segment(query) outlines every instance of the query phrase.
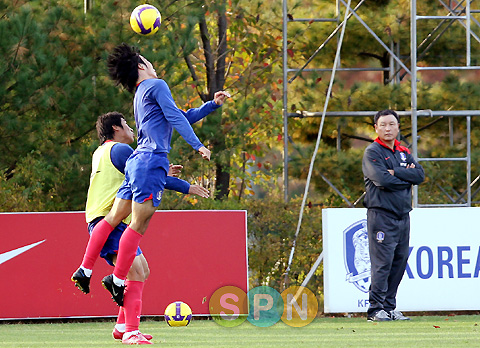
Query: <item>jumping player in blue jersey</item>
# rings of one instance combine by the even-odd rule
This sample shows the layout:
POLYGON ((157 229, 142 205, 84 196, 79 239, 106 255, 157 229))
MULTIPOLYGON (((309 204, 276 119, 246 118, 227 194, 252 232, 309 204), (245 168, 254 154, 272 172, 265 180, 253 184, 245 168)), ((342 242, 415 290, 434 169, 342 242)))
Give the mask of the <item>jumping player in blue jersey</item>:
MULTIPOLYGON (((116 303, 121 306, 124 300, 125 279, 135 257, 135 253, 153 215, 161 201, 169 166, 167 155, 170 150, 170 143, 173 127, 205 160, 210 160, 211 152, 199 141, 190 124, 201 119, 222 105, 229 94, 223 91, 216 92, 213 101, 205 103, 201 107, 184 112, 176 106, 166 82, 158 78, 152 64, 139 54, 138 50, 126 44, 118 45, 107 59, 110 76, 130 92, 135 92, 134 103, 134 111, 138 137, 138 147, 126 162, 125 180, 119 190, 112 208, 102 221, 97 224, 94 231, 106 236, 127 216, 132 212, 132 220, 121 237, 114 273, 105 277, 102 281, 104 286, 111 294, 116 303)), ((125 335, 140 335, 136 329, 125 335)), ((139 337, 138 344, 149 344, 139 337)))
MULTIPOLYGON (((126 162, 133 150, 128 144, 134 141, 133 131, 128 125, 123 115, 117 112, 110 112, 98 117, 96 125, 100 145, 93 154, 92 163, 92 171, 85 212, 89 232, 92 232, 94 228, 112 208, 115 196, 125 177, 124 174, 126 162)), ((147 261, 139 247, 127 277, 128 288, 125 293, 124 306, 120 307, 115 327, 113 331, 113 337, 118 340, 122 340, 124 332, 139 326, 144 283, 150 272, 147 261)), ((106 240, 99 239, 96 234, 91 234, 87 247, 92 253, 96 252, 112 266, 116 263, 117 253, 120 238, 131 219, 127 218, 116 226, 114 230, 108 235, 106 240)), ((195 194, 206 199, 209 195, 208 190, 198 185, 191 185, 187 182, 176 177, 183 166, 179 165, 170 165, 165 188, 187 194, 195 194)), ((72 279, 82 292, 88 294, 90 290, 90 283, 91 271, 96 258, 84 257, 81 267, 72 275, 72 279)), ((152 339, 152 335, 142 334, 142 340, 147 341, 152 339)), ((126 338, 126 343, 131 343, 140 336, 126 338)))

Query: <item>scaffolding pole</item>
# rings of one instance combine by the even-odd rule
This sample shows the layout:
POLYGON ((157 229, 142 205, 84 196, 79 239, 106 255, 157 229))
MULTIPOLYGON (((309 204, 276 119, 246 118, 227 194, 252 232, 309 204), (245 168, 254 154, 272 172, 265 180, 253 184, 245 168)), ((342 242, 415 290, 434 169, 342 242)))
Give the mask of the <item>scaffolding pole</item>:
MULTIPOLYGON (((411 77, 411 110, 397 111, 401 117, 411 116, 412 154, 417 161, 465 161, 467 166, 467 190, 451 204, 438 204, 433 206, 472 206, 472 195, 471 188, 478 178, 471 183, 471 117, 480 116, 480 110, 450 110, 446 111, 418 110, 417 89, 418 72, 425 71, 446 71, 457 70, 461 71, 480 70, 480 66, 472 66, 471 51, 471 40, 472 36, 478 43, 480 39, 472 29, 472 21, 480 28, 480 23, 472 17, 471 13, 480 13, 480 10, 471 8, 471 0, 467 0, 465 7, 461 7, 466 0, 459 1, 453 9, 442 0, 437 0, 450 12, 444 16, 417 16, 417 0, 410 0, 410 55, 406 60, 401 61, 399 46, 394 47, 393 42, 388 45, 382 42, 379 38, 361 18, 356 12, 364 0, 360 1, 354 9, 350 9, 350 0, 347 5, 344 0, 335 0, 338 13, 341 2, 346 8, 345 19, 313 54, 303 66, 297 69, 288 67, 288 57, 287 53, 288 45, 287 24, 289 20, 287 14, 287 0, 283 0, 283 93, 284 159, 284 200, 288 202, 288 165, 289 159, 288 148, 289 137, 288 132, 288 118, 299 118, 322 117, 321 130, 325 117, 371 117, 378 111, 340 111, 326 112, 326 106, 323 112, 299 111, 294 113, 288 112, 288 83, 290 83, 303 72, 320 71, 347 71, 390 71, 390 82, 394 79, 397 83, 408 73, 411 77), (390 62, 399 66, 386 68, 340 68, 335 62, 333 68, 308 69, 307 66, 326 44, 342 29, 342 38, 345 24, 351 16, 355 17, 384 48, 390 55, 390 62), (465 157, 453 158, 418 158, 418 117, 434 117, 441 116, 448 117, 450 121, 455 117, 465 117, 467 132, 467 153, 465 157), (465 29, 466 50, 464 66, 439 66, 419 67, 418 62, 439 38, 457 20, 465 29), (419 56, 418 52, 421 47, 417 47, 417 20, 435 19, 443 20, 426 39, 419 46, 423 46, 426 42, 446 21, 450 21, 446 28, 431 42, 419 56), (401 67, 406 71, 402 77, 398 76, 401 67), (296 74, 288 81, 288 74, 292 72, 296 74), (457 204, 466 196, 465 204, 457 204), (410 60, 410 69, 405 65, 410 60), (461 6, 460 12, 456 10, 461 6)), ((304 205, 302 205, 292 250, 290 254, 286 275, 286 280, 293 258, 296 238, 300 229, 304 205)), ((306 286, 308 282, 323 259, 323 254, 320 254, 301 286, 306 286)), ((425 207, 434 205, 418 204, 418 186, 413 187, 413 207, 425 207)), ((325 22, 333 22, 333 19, 298 19, 292 21, 325 22)), ((311 174, 315 152, 310 166, 309 179, 311 174)), ((308 192, 308 179, 304 200, 308 192)), ((474 193, 474 196, 480 191, 480 187, 474 193)), ((321 135, 319 134, 317 140, 317 145, 321 135)), ((327 101, 330 94, 327 91, 327 101)), ((337 50, 336 61, 339 55, 337 50)), ((340 39, 337 48, 341 43, 340 39)), ((358 199, 354 204, 358 203, 358 199)))

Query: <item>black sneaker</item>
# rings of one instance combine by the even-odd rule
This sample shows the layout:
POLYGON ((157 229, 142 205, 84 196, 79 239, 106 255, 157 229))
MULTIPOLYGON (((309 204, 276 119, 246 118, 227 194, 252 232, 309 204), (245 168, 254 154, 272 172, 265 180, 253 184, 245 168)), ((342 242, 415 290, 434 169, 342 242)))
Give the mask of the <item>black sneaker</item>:
POLYGON ((71 278, 71 279, 75 284, 75 286, 79 288, 83 293, 88 294, 90 291, 90 278, 92 277, 87 277, 84 272, 83 268, 79 268, 78 270, 74 272, 71 278))
POLYGON ((391 321, 392 319, 389 315, 385 310, 379 310, 372 315, 367 317, 367 321, 391 321))
POLYGON ((410 320, 410 318, 406 316, 401 312, 397 310, 393 310, 389 312, 390 318, 393 320, 410 320))
POLYGON ((111 294, 113 299, 115 303, 116 302, 118 306, 123 306, 124 294, 125 286, 117 286, 113 281, 113 274, 111 274, 103 278, 102 283, 105 289, 107 289, 111 294))

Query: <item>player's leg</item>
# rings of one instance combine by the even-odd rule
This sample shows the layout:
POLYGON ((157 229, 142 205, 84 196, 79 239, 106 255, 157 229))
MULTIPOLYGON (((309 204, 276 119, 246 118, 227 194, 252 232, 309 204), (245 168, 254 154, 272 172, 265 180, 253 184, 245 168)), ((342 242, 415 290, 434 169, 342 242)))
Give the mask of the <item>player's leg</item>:
POLYGON ((104 220, 106 220, 110 225, 117 226, 119 223, 130 215, 132 211, 132 203, 131 199, 127 199, 116 197, 113 205, 109 213, 105 216, 104 220))
POLYGON ((127 279, 129 280, 136 281, 140 281, 144 282, 148 278, 150 274, 150 270, 148 264, 148 263, 143 253, 140 249, 137 253, 137 254, 127 275, 127 279))
POLYGON ((132 221, 120 240, 117 261, 113 274, 104 278, 104 285, 111 293, 113 298, 119 305, 123 305, 123 292, 125 288, 124 283, 125 279, 135 257, 135 252, 145 232, 152 217, 161 201, 169 165, 166 154, 140 153, 130 158, 126 168, 132 190, 133 197, 132 208, 132 221))
POLYGON ((149 223, 156 209, 152 200, 147 200, 146 202, 142 203, 133 202, 132 207, 132 221, 120 239, 117 263, 115 267, 114 274, 115 277, 121 280, 125 280, 134 259, 136 250, 142 237, 145 233, 149 223))
POLYGON ((139 329, 142 305, 142 298, 145 279, 146 279, 149 273, 148 264, 143 254, 142 254, 135 257, 131 268, 127 276, 125 293, 124 296, 124 303, 126 323, 126 327, 122 342, 128 344, 132 342, 149 340, 152 338, 151 335, 141 334, 139 329))
POLYGON ((131 200, 116 198, 112 208, 105 218, 100 220, 95 226, 92 231, 86 248, 81 266, 72 276, 72 280, 81 291, 88 294, 90 290, 90 279, 95 262, 109 235, 117 225, 131 213, 131 200))
MULTIPOLYGON (((119 315, 114 329, 112 334, 115 339, 123 339, 126 331, 125 339, 130 341, 130 337, 138 334, 142 304, 143 284, 148 277, 150 272, 147 261, 139 248, 137 254, 137 255, 127 276, 126 287, 124 296, 124 307, 120 307, 119 315)), ((146 334, 142 334, 146 340, 151 340, 153 336, 146 334)), ((135 337, 135 340, 141 339, 143 337, 135 337)), ((116 254, 113 259, 116 264, 116 254)))
POLYGON ((132 222, 127 228, 120 239, 116 267, 115 265, 114 273, 105 277, 102 282, 104 286, 112 295, 112 297, 119 306, 123 306, 124 304, 123 299, 125 287, 125 280, 135 258, 135 253, 140 243, 140 241, 143 235, 131 228, 132 224, 140 227, 139 230, 145 233, 148 224, 156 209, 153 205, 151 200, 149 200, 141 204, 133 202, 132 206, 133 208, 132 215, 132 222), (138 220, 143 221, 143 225, 138 223, 138 220))
POLYGON ((125 320, 125 314, 124 307, 119 307, 119 311, 117 316, 117 320, 114 328, 112 334, 114 339, 119 340, 121 340, 125 331, 125 325, 126 327, 125 320))
POLYGON ((131 200, 128 200, 117 198, 116 197, 112 208, 105 218, 96 225, 91 234, 84 256, 82 264, 82 268, 92 269, 95 262, 99 255, 100 251, 112 230, 124 219, 130 215, 131 211, 131 200))

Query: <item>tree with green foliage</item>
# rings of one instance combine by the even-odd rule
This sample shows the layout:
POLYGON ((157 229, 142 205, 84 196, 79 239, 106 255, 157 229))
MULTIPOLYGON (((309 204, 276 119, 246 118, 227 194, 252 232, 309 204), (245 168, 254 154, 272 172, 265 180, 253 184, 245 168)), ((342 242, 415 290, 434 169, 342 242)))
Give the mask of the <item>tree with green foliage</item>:
MULTIPOLYGON (((324 126, 321 145, 313 175, 313 181, 315 188, 314 197, 324 204, 346 205, 320 176, 325 175, 352 202, 361 196, 363 189, 361 166, 362 151, 375 136, 372 118, 328 118, 324 126)), ((409 110, 411 102, 410 76, 402 70, 400 83, 390 84, 388 72, 337 72, 327 111, 372 111, 390 108, 398 110, 409 110)), ((476 110, 479 91, 476 82, 476 74, 472 72, 451 71, 446 72, 419 72, 418 93, 418 109, 445 110, 476 110)), ((466 63, 465 29, 456 20, 417 20, 418 65, 429 66, 460 66, 466 63)), ((410 67, 410 0, 390 0, 386 1, 364 1, 357 13, 387 46, 398 47, 403 62, 410 67)), ((347 68, 362 67, 388 68, 390 55, 353 15, 347 23, 341 54, 341 67, 347 68)), ((459 118, 454 120, 455 145, 450 148, 448 136, 449 120, 445 117, 434 120, 424 117, 418 119, 419 137, 418 149, 420 157, 465 157, 466 122, 459 118)), ((338 23, 310 22, 289 22, 289 67, 301 67, 335 28, 338 23)), ((307 71, 300 74, 289 86, 289 112, 322 111, 330 78, 330 72, 307 71)), ((305 178, 319 127, 320 118, 289 119, 289 133, 292 138, 290 175, 294 178, 305 178)), ((436 174, 429 179, 427 170, 427 181, 420 189, 420 202, 438 203, 446 198, 436 185, 446 185, 457 191, 464 191, 466 187, 465 168, 453 170, 451 175, 441 181, 442 171, 450 171, 437 164, 429 163, 436 174)), ((311 1, 307 2, 289 2, 289 18, 311 18, 313 9, 316 17, 333 18, 337 17, 335 1, 311 1)), ((307 68, 332 68, 337 42, 336 36, 313 59, 307 68)), ((417 15, 446 15, 450 12, 437 0, 417 1, 417 15)), ((411 143, 410 118, 403 118, 401 124, 402 136, 407 145, 411 143)), ((472 65, 478 65, 480 43, 472 37, 472 65)), ((339 21, 344 21, 345 7, 342 3, 338 17, 339 21)), ((448 3, 459 11, 464 8, 465 3, 448 3)), ((472 122, 472 130, 479 121, 475 117, 472 122)), ((352 1, 351 8, 355 7, 361 1, 352 1)), ((478 26, 473 26, 471 30, 478 31, 478 26)), ((473 163, 473 172, 479 168, 473 163)))
POLYGON ((275 144, 281 120, 273 111, 272 94, 278 93, 278 86, 272 83, 274 70, 279 60, 279 45, 274 33, 269 32, 269 19, 261 13, 264 4, 238 1, 216 3, 200 1, 189 2, 154 3, 164 15, 161 31, 150 38, 135 34, 128 26, 130 11, 138 4, 133 1, 99 1, 85 14, 81 3, 69 0, 50 1, 0 1, 0 55, 5 63, 0 68, 0 131, 2 156, 0 160, 0 203, 3 211, 42 210, 83 210, 90 169, 90 155, 98 144, 94 129, 97 115, 116 109, 132 120, 132 95, 114 85, 106 73, 105 58, 116 44, 126 42, 136 45, 154 64, 161 77, 168 80, 180 108, 194 107, 211 98, 218 89, 228 89, 233 96, 229 105, 197 126, 197 133, 213 150, 212 164, 201 164, 176 136, 173 142, 172 161, 185 164, 185 175, 190 180, 216 183, 216 198, 225 198, 230 191, 237 196, 252 192, 238 186, 238 182, 253 181, 268 174, 247 171, 248 159, 261 155, 275 144))
MULTIPOLYGON (((213 150, 213 168, 207 168, 201 163, 200 173, 210 182, 215 181, 215 196, 221 199, 227 197, 230 191, 236 195, 242 196, 242 190, 235 187, 235 183, 249 178, 245 167, 248 159, 262 154, 272 147, 281 126, 281 120, 273 114, 273 105, 279 92, 279 88, 272 73, 280 60, 280 46, 276 37, 275 28, 269 27, 269 17, 262 12, 266 5, 260 2, 236 1, 205 2, 200 1, 191 6, 174 11, 172 8, 174 4, 170 4, 164 11, 175 12, 178 16, 175 22, 170 21, 165 34, 173 51, 182 56, 184 63, 183 69, 191 75, 183 82, 186 107, 199 98, 204 102, 211 99, 214 93, 221 89, 228 89, 234 99, 215 115, 207 118, 198 132, 200 139, 206 139, 213 150)), ((186 152, 186 148, 177 142, 175 154, 186 152)))

